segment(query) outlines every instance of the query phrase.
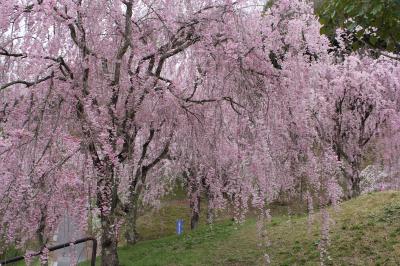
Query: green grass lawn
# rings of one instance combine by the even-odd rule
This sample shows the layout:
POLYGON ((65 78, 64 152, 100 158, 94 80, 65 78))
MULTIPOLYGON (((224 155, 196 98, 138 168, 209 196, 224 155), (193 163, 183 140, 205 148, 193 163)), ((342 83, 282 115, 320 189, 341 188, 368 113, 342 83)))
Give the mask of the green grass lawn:
MULTIPOLYGON (((174 235, 175 219, 184 217, 187 229, 189 212, 187 205, 182 202, 172 200, 158 212, 147 213, 139 220, 139 228, 144 240, 133 246, 123 246, 119 249, 120 265, 141 265, 145 266, 158 265, 262 265, 262 257, 265 252, 270 256, 272 265, 319 265, 319 255, 317 247, 320 236, 319 229, 319 214, 316 213, 314 226, 308 231, 307 215, 296 215, 289 217, 281 212, 273 217, 268 226, 268 232, 271 245, 265 250, 259 248, 255 218, 250 218, 242 225, 237 225, 228 220, 223 218, 210 227, 203 223, 198 229, 178 237, 174 235)), ((331 260, 326 264, 337 265, 400 265, 400 192, 383 192, 365 195, 350 201, 344 202, 338 211, 330 210, 332 219, 331 232, 331 242, 329 253, 331 260)))

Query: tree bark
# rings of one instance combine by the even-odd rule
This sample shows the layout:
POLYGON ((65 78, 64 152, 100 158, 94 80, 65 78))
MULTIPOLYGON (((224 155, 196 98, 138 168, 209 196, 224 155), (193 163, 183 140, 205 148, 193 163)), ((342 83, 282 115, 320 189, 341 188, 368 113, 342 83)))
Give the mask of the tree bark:
POLYGON ((137 222, 140 200, 140 196, 142 192, 143 186, 146 180, 148 168, 147 167, 143 167, 136 172, 134 177, 131 182, 131 188, 128 200, 126 211, 127 215, 126 220, 126 228, 125 237, 126 241, 129 245, 133 245, 137 243, 139 239, 139 235, 137 231, 137 222))
POLYGON ((128 208, 126 220, 126 228, 125 237, 127 244, 132 245, 136 244, 137 243, 139 239, 139 235, 137 231, 137 223, 139 204, 139 194, 137 193, 132 193, 132 197, 130 197, 128 205, 128 208))
POLYGON ((214 219, 214 209, 212 205, 213 196, 209 190, 209 188, 207 188, 207 224, 209 225, 213 223, 214 219))
MULTIPOLYGON (((42 205, 40 214, 41 216, 39 226, 36 233, 37 233, 37 237, 39 246, 43 251, 46 248, 47 240, 45 233, 46 225, 46 212, 47 206, 43 206, 42 205)), ((40 265, 43 266, 48 266, 48 261, 48 257, 47 260, 41 261, 40 260, 40 265)))
POLYGON ((117 199, 116 195, 117 185, 115 184, 113 166, 105 164, 99 170, 99 178, 97 184, 97 204, 100 209, 101 229, 101 266, 118 266, 119 263, 117 251, 118 243, 118 238, 116 230, 116 216, 117 199))
POLYGON ((191 218, 190 222, 191 226, 191 230, 193 230, 197 228, 199 222, 200 214, 199 216, 200 208, 200 197, 196 197, 197 199, 192 200, 192 198, 190 202, 191 214, 191 218))
POLYGON ((198 226, 200 215, 200 200, 201 202, 200 195, 199 186, 194 179, 194 182, 191 182, 190 187, 190 193, 189 197, 190 197, 189 201, 191 212, 191 218, 190 220, 191 230, 194 230, 198 226))
POLYGON ((357 197, 361 194, 361 190, 360 181, 361 183, 360 175, 358 169, 353 169, 353 172, 351 180, 351 198, 353 198, 357 197))
POLYGON ((118 239, 117 238, 114 229, 114 219, 105 219, 107 220, 102 220, 101 249, 101 259, 102 257, 101 264, 103 266, 118 266, 119 264, 117 250, 118 239))
POLYGON ((353 163, 352 162, 351 171, 346 171, 345 169, 343 173, 345 178, 346 184, 346 188, 347 190, 345 194, 346 199, 351 199, 357 197, 361 194, 361 185, 360 187, 361 180, 359 171, 359 167, 357 164, 353 163))

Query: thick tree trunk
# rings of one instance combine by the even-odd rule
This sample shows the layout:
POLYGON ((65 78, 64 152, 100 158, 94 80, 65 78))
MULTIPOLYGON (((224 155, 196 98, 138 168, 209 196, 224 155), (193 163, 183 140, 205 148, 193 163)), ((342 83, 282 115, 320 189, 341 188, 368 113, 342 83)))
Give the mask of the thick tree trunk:
POLYGON ((357 163, 357 160, 352 163, 351 172, 351 174, 349 178, 350 183, 349 186, 349 198, 353 198, 358 197, 361 193, 361 180, 359 170, 360 167, 358 161, 357 163))
POLYGON ((117 251, 118 243, 118 238, 116 230, 116 217, 117 197, 116 193, 117 189, 117 184, 115 184, 114 174, 112 165, 108 165, 108 167, 103 167, 99 169, 99 177, 97 185, 97 204, 100 209, 101 229, 101 266, 118 266, 119 264, 117 251))
POLYGON ((117 248, 118 240, 115 233, 114 228, 114 223, 113 219, 107 219, 103 221, 102 222, 101 247, 101 259, 102 257, 101 264, 103 266, 118 266, 119 264, 117 252, 117 248))
POLYGON ((358 197, 361 193, 361 188, 360 184, 361 180, 358 171, 355 174, 354 172, 351 182, 351 198, 353 198, 358 197))
POLYGON ((344 174, 346 182, 345 186, 346 186, 345 196, 347 200, 357 197, 361 194, 361 179, 359 173, 359 172, 356 167, 352 167, 351 173, 346 171, 345 170, 344 174))

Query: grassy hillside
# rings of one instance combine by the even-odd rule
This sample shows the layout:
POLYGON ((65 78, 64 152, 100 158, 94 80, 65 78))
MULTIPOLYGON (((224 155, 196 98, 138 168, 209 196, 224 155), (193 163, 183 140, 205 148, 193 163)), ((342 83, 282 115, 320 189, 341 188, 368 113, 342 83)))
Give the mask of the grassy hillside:
MULTIPOLYGON (((261 265, 264 251, 259 248, 255 223, 255 219, 250 219, 240 226, 226 220, 220 221, 211 227, 203 225, 196 231, 187 233, 180 237, 173 235, 175 218, 185 218, 187 222, 189 212, 185 204, 172 201, 158 213, 146 214, 140 221, 140 227, 144 238, 153 238, 165 236, 159 239, 145 240, 132 247, 125 246, 120 248, 119 252, 121 265, 232 265, 261 265)), ((365 195, 353 200, 343 203, 338 211, 330 210, 333 219, 331 229, 331 245, 329 251, 331 265, 400 265, 400 192, 384 192, 365 195)), ((319 213, 315 217, 315 225, 308 231, 306 215, 287 216, 282 214, 274 216, 268 227, 271 244, 267 251, 271 259, 272 265, 319 265, 319 255, 317 248, 319 237, 319 213)))

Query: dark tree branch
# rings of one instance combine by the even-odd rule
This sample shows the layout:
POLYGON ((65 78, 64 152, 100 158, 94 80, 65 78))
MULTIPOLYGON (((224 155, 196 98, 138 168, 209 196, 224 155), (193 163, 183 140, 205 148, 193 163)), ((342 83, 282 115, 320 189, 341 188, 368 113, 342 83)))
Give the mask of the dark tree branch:
POLYGON ((52 72, 51 74, 45 77, 37 79, 37 80, 32 82, 28 81, 20 80, 13 81, 2 85, 1 87, 0 85, 0 91, 5 89, 9 87, 14 85, 21 84, 25 85, 26 87, 30 87, 38 84, 48 80, 53 77, 54 77, 54 73, 52 72))

